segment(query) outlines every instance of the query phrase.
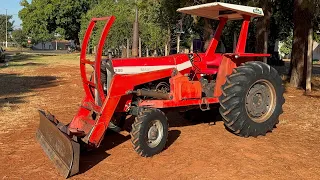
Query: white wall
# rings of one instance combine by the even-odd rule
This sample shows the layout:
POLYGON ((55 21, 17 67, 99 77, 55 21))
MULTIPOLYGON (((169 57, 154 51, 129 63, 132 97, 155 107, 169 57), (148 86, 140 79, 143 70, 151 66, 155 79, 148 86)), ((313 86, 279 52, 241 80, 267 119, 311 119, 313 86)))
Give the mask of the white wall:
POLYGON ((320 44, 314 41, 313 44, 313 59, 317 59, 320 60, 320 44))

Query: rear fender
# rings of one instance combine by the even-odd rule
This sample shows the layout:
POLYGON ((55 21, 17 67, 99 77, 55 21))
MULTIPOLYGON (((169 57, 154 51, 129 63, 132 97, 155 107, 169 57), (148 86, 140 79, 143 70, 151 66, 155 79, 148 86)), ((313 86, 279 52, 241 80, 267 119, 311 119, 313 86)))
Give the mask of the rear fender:
POLYGON ((219 67, 218 73, 217 76, 216 83, 214 91, 214 97, 218 97, 222 94, 221 87, 221 86, 225 84, 226 80, 226 77, 231 74, 233 69, 237 67, 237 65, 232 59, 225 56, 223 56, 221 63, 219 67))

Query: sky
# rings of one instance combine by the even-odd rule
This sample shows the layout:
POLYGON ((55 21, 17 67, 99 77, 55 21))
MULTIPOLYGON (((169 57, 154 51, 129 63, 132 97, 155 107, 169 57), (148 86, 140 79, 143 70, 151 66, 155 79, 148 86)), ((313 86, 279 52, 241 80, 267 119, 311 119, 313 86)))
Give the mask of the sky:
POLYGON ((14 20, 14 29, 20 28, 21 26, 21 21, 18 16, 18 12, 23 8, 20 5, 20 0, 0 0, 0 14, 5 14, 6 12, 6 8, 8 12, 8 15, 12 15, 13 16, 12 20, 14 20))

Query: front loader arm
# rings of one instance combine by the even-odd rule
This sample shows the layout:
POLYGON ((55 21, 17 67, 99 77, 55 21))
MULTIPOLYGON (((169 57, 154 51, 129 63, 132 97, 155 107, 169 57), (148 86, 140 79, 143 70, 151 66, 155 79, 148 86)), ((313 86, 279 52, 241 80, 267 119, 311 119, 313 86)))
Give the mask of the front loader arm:
MULTIPOLYGON (((177 71, 173 68, 168 69, 150 72, 137 74, 126 75, 122 75, 116 74, 112 79, 110 87, 108 94, 103 103, 99 112, 98 111, 98 116, 89 132, 85 132, 86 136, 83 139, 83 141, 96 147, 99 146, 103 138, 103 136, 116 109, 117 108, 124 109, 124 107, 118 107, 121 97, 128 95, 128 92, 133 90, 135 86, 136 86, 164 78, 170 77, 177 71)), ((83 118, 79 115, 80 118, 76 118, 70 123, 70 128, 74 128, 80 130, 82 126, 81 124, 85 123, 83 118)), ((85 131, 85 129, 82 130, 85 131)))

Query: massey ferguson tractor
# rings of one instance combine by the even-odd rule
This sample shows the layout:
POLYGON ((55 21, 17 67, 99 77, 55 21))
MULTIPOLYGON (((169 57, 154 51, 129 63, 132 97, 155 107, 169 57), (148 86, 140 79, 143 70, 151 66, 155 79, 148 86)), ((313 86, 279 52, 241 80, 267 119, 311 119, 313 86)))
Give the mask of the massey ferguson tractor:
POLYGON ((133 148, 140 156, 150 157, 161 152, 166 145, 168 134, 168 120, 165 113, 169 110, 181 112, 196 108, 206 111, 210 110, 210 105, 220 103, 220 112, 226 128, 235 134, 244 137, 264 135, 272 130, 279 121, 279 116, 282 112, 282 106, 284 102, 282 81, 276 70, 263 62, 255 61, 256 57, 268 57, 270 54, 261 54, 245 53, 246 42, 250 20, 255 17, 260 17, 264 15, 261 8, 252 7, 216 2, 177 9, 177 11, 188 14, 213 19, 220 21, 213 38, 205 53, 176 54, 164 57, 156 57, 113 59, 102 59, 104 44, 109 31, 115 20, 115 16, 96 18, 91 20, 83 40, 80 62, 80 70, 85 96, 77 113, 69 124, 65 125, 60 122, 50 113, 40 110, 40 124, 37 133, 37 138, 43 149, 65 178, 75 175, 79 171, 80 147, 98 148, 108 128, 114 128, 114 121, 127 116, 136 117, 132 125, 131 138, 133 148), (228 20, 244 20, 239 36, 237 45, 233 53, 215 53, 224 27, 228 20), (106 22, 98 46, 95 61, 90 61, 86 55, 89 38, 98 20, 106 22), (91 65, 94 69, 92 78, 88 78, 88 69, 91 65))

